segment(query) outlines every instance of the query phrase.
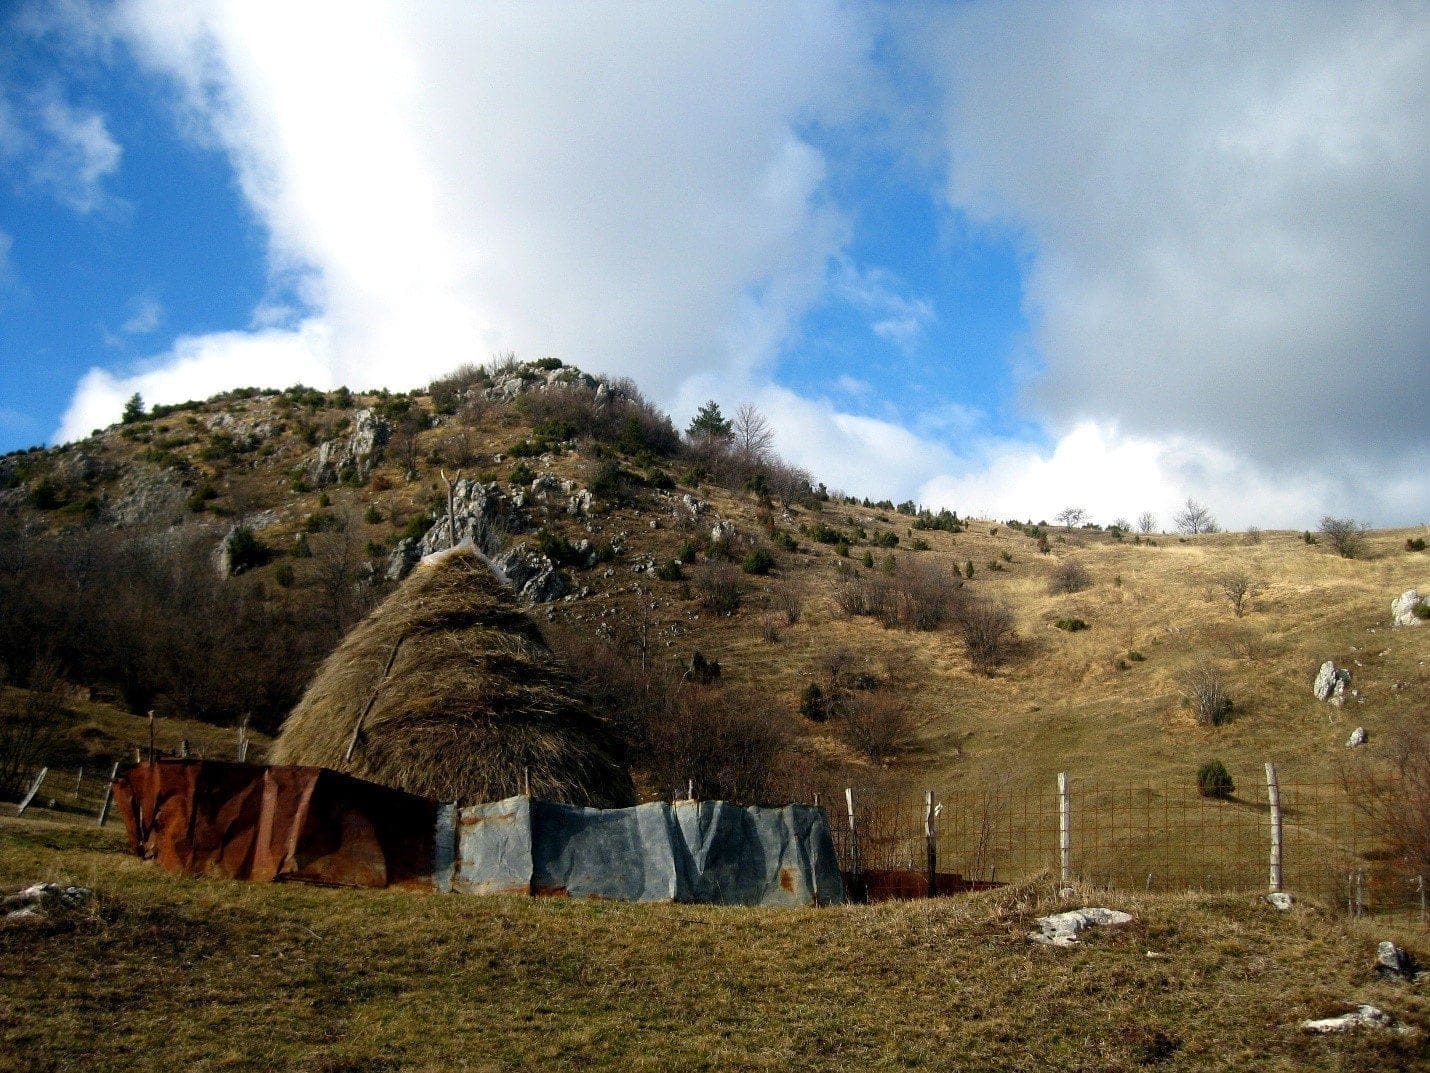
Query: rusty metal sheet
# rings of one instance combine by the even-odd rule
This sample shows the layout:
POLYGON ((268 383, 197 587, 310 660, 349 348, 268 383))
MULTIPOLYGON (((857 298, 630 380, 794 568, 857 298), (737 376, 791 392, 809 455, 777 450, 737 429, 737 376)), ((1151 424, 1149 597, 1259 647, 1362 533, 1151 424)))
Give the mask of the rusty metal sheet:
POLYGON ((115 798, 135 852, 177 873, 264 881, 297 881, 346 886, 432 886, 437 803, 319 768, 168 759, 136 765, 115 782, 115 798))

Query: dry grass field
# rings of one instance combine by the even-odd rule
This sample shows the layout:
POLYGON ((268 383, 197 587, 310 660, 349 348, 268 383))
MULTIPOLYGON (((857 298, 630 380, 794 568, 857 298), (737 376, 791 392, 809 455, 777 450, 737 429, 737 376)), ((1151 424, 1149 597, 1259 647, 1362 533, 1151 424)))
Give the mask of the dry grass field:
POLYGON ((122 853, 118 834, 28 818, 0 820, 0 886, 7 890, 41 879, 92 885, 100 896, 94 909, 45 925, 0 924, 0 1069, 22 1071, 134 1069, 361 1071, 898 1069, 903 1070, 1412 1070, 1429 1062, 1430 985, 1381 982, 1372 971, 1376 932, 1307 903, 1280 914, 1253 896, 1162 895, 1085 891, 1062 903, 1044 881, 938 902, 795 911, 429 895, 176 878, 122 853), (1093 934, 1080 949, 1046 949, 1026 940, 1034 917, 1072 905, 1109 904, 1135 914, 1134 924, 1093 934), (1296 1027, 1301 1019, 1334 1015, 1362 1001, 1385 1009, 1412 1031, 1313 1036, 1296 1027))

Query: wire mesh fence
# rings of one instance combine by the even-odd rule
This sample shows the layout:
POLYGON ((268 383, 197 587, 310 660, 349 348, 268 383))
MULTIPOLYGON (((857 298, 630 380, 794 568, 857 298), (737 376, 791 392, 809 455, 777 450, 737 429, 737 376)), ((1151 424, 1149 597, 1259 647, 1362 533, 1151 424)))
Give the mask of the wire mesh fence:
MULTIPOLYGON (((938 874, 956 877, 956 887, 1023 880, 1042 874, 1052 882, 1072 882, 1102 888, 1173 892, 1263 892, 1276 888, 1273 869, 1279 864, 1279 889, 1360 915, 1397 918, 1404 923, 1426 927, 1426 867, 1397 850, 1408 841, 1358 806, 1344 786, 1333 783, 1281 783, 1275 809, 1266 785, 1248 786, 1225 798, 1201 796, 1193 786, 1104 787, 1069 779, 1065 799, 1056 784, 1030 789, 985 788, 970 792, 935 796, 937 815, 930 818, 926 800, 843 788, 821 791, 819 799, 829 812, 836 847, 845 872, 925 873, 932 841, 938 874), (1279 853, 1273 854, 1275 820, 1279 811, 1279 853), (849 797, 853 802, 853 825, 849 821, 849 797)), ((908 896, 918 896, 925 886, 904 880, 908 896)))

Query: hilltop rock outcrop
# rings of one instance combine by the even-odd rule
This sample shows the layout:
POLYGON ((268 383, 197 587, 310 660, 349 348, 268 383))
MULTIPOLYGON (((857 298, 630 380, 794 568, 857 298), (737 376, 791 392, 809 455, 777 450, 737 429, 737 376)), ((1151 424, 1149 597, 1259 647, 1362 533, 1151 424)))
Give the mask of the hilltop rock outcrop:
POLYGON ((337 482, 345 470, 351 469, 359 479, 366 480, 376 460, 376 451, 388 441, 389 424, 370 409, 364 407, 353 414, 351 433, 346 438, 325 441, 318 446, 316 455, 309 467, 309 480, 315 485, 320 486, 337 482))

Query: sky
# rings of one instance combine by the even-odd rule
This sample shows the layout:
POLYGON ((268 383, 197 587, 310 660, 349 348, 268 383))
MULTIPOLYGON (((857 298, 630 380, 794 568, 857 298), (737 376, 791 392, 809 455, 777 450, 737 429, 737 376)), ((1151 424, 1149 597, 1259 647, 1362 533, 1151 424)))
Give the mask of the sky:
POLYGON ((72 441, 113 422, 136 390, 150 404, 205 397, 234 386, 417 387, 465 362, 553 356, 591 372, 631 377, 683 426, 705 400, 755 405, 772 421, 779 451, 835 490, 997 518, 1045 519, 1072 505, 1105 524, 1151 510, 1165 527, 1188 496, 1207 504, 1225 527, 1313 528, 1325 513, 1392 527, 1430 522, 1430 3, 886 3, 827 0, 743 4, 202 0, 0 2, 0 450, 72 441))

